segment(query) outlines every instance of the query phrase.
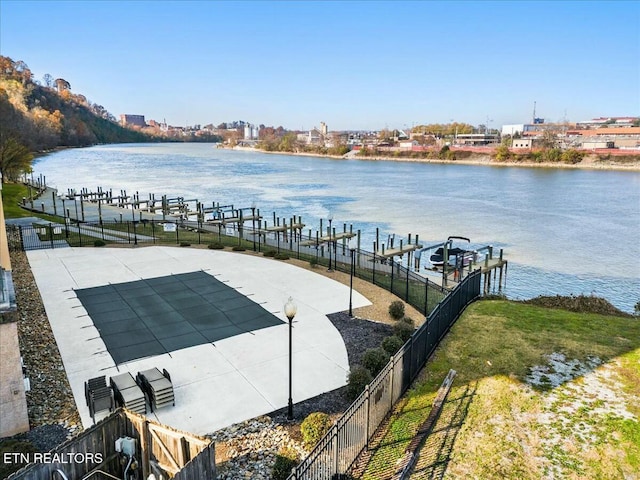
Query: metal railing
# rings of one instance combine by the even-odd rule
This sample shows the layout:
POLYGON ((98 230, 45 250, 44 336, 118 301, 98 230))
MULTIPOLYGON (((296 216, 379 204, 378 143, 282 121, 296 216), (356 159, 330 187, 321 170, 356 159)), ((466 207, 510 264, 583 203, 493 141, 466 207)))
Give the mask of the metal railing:
POLYGON ((57 248, 72 246, 92 246, 110 243, 137 245, 149 244, 170 245, 221 245, 286 255, 349 274, 352 270, 355 277, 361 278, 389 291, 427 316, 445 296, 447 291, 437 284, 399 262, 358 248, 353 249, 353 255, 345 240, 318 241, 318 235, 306 234, 299 232, 277 232, 250 227, 211 225, 206 223, 190 221, 155 221, 150 220, 117 222, 74 222, 66 218, 63 223, 38 222, 31 225, 9 225, 7 232, 10 250, 31 250, 57 248))
POLYGON ((310 453, 293 471, 288 480, 330 480, 348 472, 362 451, 366 449, 374 433, 392 409, 395 404, 406 391, 465 307, 469 303, 480 295, 481 279, 480 270, 476 270, 462 280, 449 295, 442 300, 431 313, 425 322, 390 360, 383 370, 365 389, 310 453))

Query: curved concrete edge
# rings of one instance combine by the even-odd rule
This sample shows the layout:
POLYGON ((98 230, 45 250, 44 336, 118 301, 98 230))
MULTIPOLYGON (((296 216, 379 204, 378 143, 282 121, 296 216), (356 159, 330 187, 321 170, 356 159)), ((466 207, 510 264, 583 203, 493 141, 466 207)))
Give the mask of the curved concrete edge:
MULTIPOLYGON (((274 259, 214 250, 154 246, 134 248, 76 248, 30 251, 27 255, 52 327, 84 426, 92 425, 84 394, 84 381, 102 375, 110 376, 127 370, 135 376, 137 372, 152 367, 165 368, 170 372, 175 391, 176 404, 148 415, 158 421, 179 429, 202 434, 285 407, 288 400, 288 350, 289 328, 282 307, 290 295, 296 301, 298 308, 293 327, 292 381, 294 402, 301 401, 345 385, 349 367, 346 349, 340 334, 325 315, 348 309, 349 287, 321 275, 274 259), (283 320, 285 324, 256 331, 208 344, 193 347, 116 366, 94 326, 72 290, 200 270, 215 276, 283 320)), ((357 308, 371 304, 363 295, 353 291, 353 307, 357 308)))

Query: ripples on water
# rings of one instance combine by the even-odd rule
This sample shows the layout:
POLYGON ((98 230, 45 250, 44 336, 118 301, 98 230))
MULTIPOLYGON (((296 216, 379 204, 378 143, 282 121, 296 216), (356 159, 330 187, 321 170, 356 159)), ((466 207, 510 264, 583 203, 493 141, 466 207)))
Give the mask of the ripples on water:
POLYGON ((470 237, 476 247, 488 244, 504 249, 509 263, 506 294, 514 298, 527 298, 543 294, 593 294, 605 297, 621 309, 631 312, 640 295, 640 173, 631 172, 520 168, 346 160, 278 155, 218 149, 209 144, 147 144, 141 145, 112 145, 62 151, 40 158, 34 166, 35 174, 45 174, 48 183, 62 190, 101 187, 140 193, 195 198, 204 203, 217 202, 248 208, 254 200, 265 218, 271 222, 273 210, 280 217, 302 216, 307 228, 318 229, 320 220, 333 213, 338 230, 345 221, 363 232, 363 248, 371 250, 377 226, 384 240, 392 232, 399 238, 417 234, 425 244, 439 243, 452 234, 470 237))

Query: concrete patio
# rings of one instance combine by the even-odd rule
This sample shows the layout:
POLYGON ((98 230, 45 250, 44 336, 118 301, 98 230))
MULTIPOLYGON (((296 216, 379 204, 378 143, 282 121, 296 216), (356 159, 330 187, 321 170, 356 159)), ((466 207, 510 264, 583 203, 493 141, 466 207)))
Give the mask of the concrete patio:
MULTIPOLYGON (((154 246, 133 248, 71 248, 29 251, 28 258, 52 327, 84 426, 93 424, 85 401, 84 382, 90 378, 103 375, 107 377, 128 371, 135 377, 137 372, 154 367, 169 371, 174 386, 176 405, 147 414, 150 418, 178 429, 198 434, 210 433, 226 426, 286 407, 288 398, 288 350, 289 326, 282 307, 290 295, 298 306, 293 332, 293 400, 298 402, 345 385, 349 367, 345 345, 339 333, 328 319, 326 314, 348 310, 349 287, 325 277, 280 261, 262 257, 215 250, 154 246), (238 291, 285 323, 208 343, 116 365, 98 331, 73 290, 199 271, 203 271, 238 291)), ((354 291, 352 305, 356 308, 371 304, 366 298, 354 291)))

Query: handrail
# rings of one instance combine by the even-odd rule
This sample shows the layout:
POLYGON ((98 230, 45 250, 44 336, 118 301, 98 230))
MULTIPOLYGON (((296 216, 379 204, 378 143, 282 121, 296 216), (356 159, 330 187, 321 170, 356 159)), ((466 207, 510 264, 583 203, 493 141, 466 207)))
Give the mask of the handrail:
POLYGON ((122 480, 118 477, 114 476, 111 474, 107 472, 97 469, 90 471, 86 476, 82 477, 82 480, 86 480, 90 478, 96 474, 96 473, 100 473, 107 476, 108 477, 117 480, 122 480))
POLYGON ((52 471, 51 476, 51 480, 55 480, 54 479, 56 473, 60 475, 64 480, 69 480, 65 473, 60 468, 56 468, 56 469, 52 471))

